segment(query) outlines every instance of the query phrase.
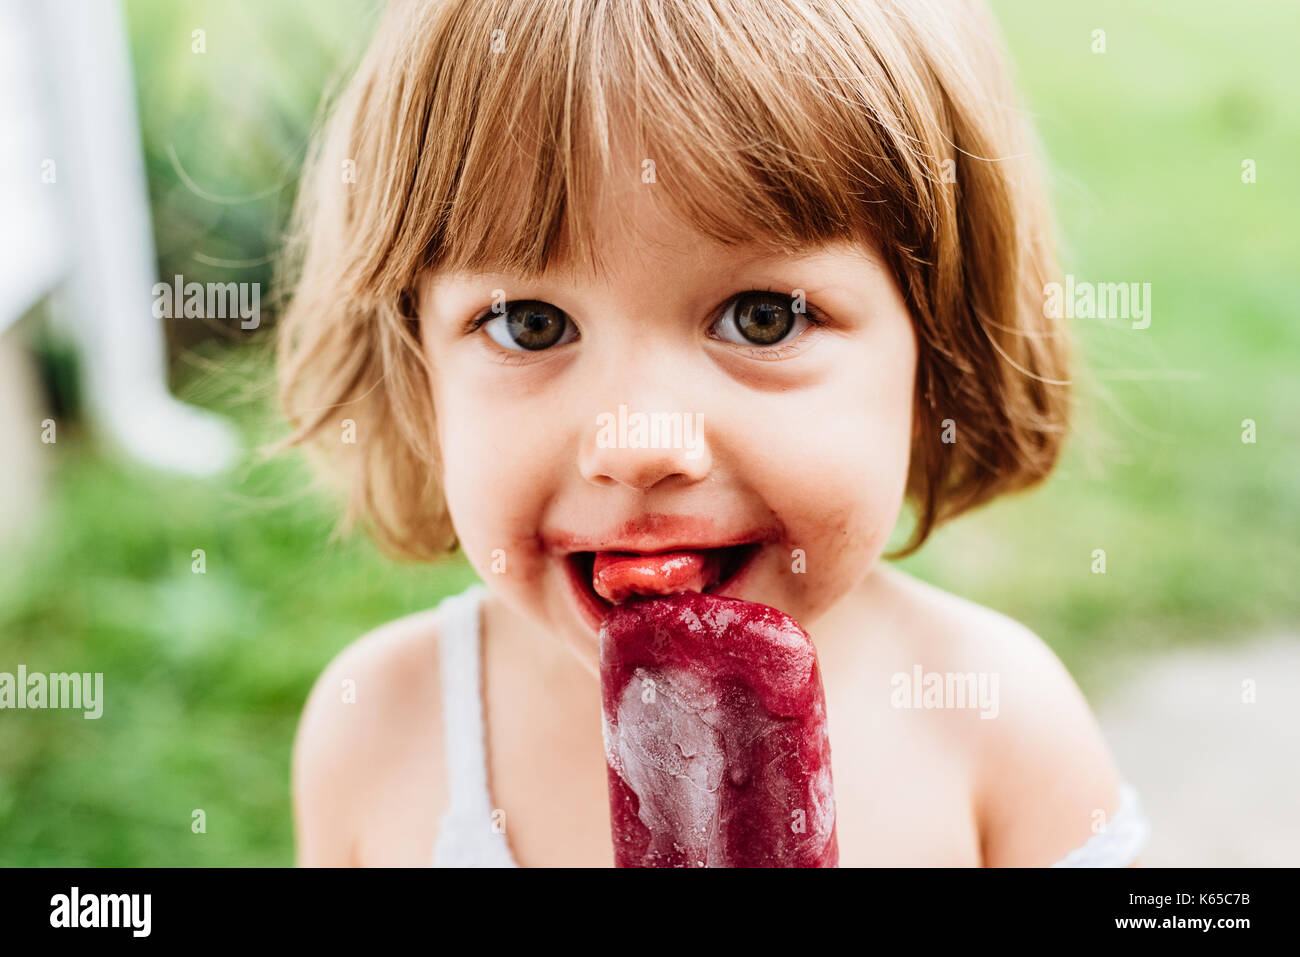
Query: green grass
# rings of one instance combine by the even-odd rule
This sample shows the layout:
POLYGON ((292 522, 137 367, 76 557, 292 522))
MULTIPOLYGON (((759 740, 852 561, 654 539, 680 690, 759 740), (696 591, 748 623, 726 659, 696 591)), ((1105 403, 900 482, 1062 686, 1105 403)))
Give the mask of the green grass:
MULTIPOLYGON (((1154 311, 1150 329, 1077 321, 1091 374, 1087 407, 1096 428, 1074 440, 1058 474, 1042 490, 1004 500, 944 528, 905 569, 1028 623, 1053 646, 1089 692, 1102 693, 1129 649, 1236 640, 1300 624, 1300 493, 1300 386, 1293 370, 1300 334, 1295 283, 1300 196, 1291 173, 1300 150, 1300 119, 1291 102, 1300 81, 1286 5, 1259 0, 1234 6, 1187 2, 1144 10, 1123 2, 1088 3, 1086 13, 1061 4, 1006 0, 995 4, 1054 167, 1054 189, 1069 247, 1065 268, 1083 280, 1152 282, 1154 311), (1089 53, 1091 29, 1107 30, 1107 54, 1089 53), (1258 183, 1240 183, 1240 162, 1257 160, 1258 183), (1242 445, 1240 421, 1254 418, 1259 442, 1242 445), (1106 550, 1107 574, 1089 570, 1097 547, 1106 550)), ((5 712, 0 719, 0 865, 284 865, 293 860, 287 759, 304 696, 327 660, 355 636, 391 618, 430 605, 474 579, 463 559, 426 567, 391 564, 363 540, 329 543, 333 506, 313 492, 296 457, 250 467, 216 482, 184 481, 143 472, 106 458, 69 423, 61 425, 47 507, 21 562, 0 575, 0 670, 103 671, 107 704, 98 722, 71 712, 5 712), (206 811, 207 833, 191 833, 191 813, 206 811), (206 573, 192 572, 192 551, 206 551, 206 573)), ((199 379, 181 369, 190 397, 234 414, 253 440, 264 435, 265 403, 243 400, 240 376, 199 379)), ((187 137, 196 174, 214 183, 222 167, 188 127, 171 130, 167 114, 197 108, 179 94, 147 106, 152 158, 168 133, 187 137)), ((161 63, 187 77, 186 57, 164 51, 141 60, 152 96, 166 93, 161 63)), ((161 44, 196 17, 175 15, 163 23, 133 18, 137 44, 161 44)), ((269 230, 255 222, 244 247, 212 246, 214 256, 255 259, 269 230)), ((214 26, 204 69, 219 69, 222 29, 214 26)), ((289 113, 309 109, 312 98, 291 90, 280 99, 289 113)), ((201 227, 217 238, 241 234, 223 220, 201 227)), ((272 180, 249 172, 232 192, 272 180)), ((173 235, 162 259, 190 247, 173 235)))
MULTIPOLYGON (((221 482, 180 481, 108 462, 76 434, 64 434, 50 452, 58 456, 49 501, 21 573, 6 578, 0 600, 1 670, 103 672, 105 713, 95 721, 72 711, 5 711, 0 727, 0 865, 283 865, 291 862, 292 838, 288 799, 288 762, 293 735, 307 690, 329 657, 359 634, 397 615, 422 608, 476 579, 462 560, 434 566, 395 565, 361 539, 329 544, 334 511, 306 488, 309 478, 296 458, 250 467, 221 482), (191 833, 192 810, 205 811, 207 833, 191 833), (193 550, 204 550, 205 572, 194 572, 193 550)), ((261 405, 232 405, 253 436, 261 405)))
POLYGON ((1291 172, 1300 149, 1300 122, 1292 105, 1300 68, 1287 48, 1293 10, 1271 2, 1245 3, 1230 11, 1206 1, 1154 6, 1107 1, 1071 5, 1002 0, 994 4, 1052 165, 1054 194, 1066 241, 1064 269, 1082 280, 1151 282, 1153 308, 1150 329, 1133 330, 1128 323, 1074 320, 1087 363, 1083 384, 1090 430, 1075 437, 1060 471, 1044 489, 1000 502, 952 525, 904 567, 1025 621, 1054 646, 1087 687, 1100 681, 1114 655, 1128 647, 1239 639, 1267 629, 1293 629, 1300 620, 1300 591, 1292 580, 1300 560, 1300 383, 1293 372, 1300 349, 1300 302, 1294 285, 1300 245, 1293 237, 1300 201, 1291 172), (1241 183, 1241 161, 1257 161, 1257 183, 1241 183), (1092 550, 1106 550, 1107 574, 1092 574, 1092 550), (1241 421, 1255 419, 1258 442, 1243 445, 1241 421), (1106 53, 1091 53, 1092 30, 1106 30, 1106 53))

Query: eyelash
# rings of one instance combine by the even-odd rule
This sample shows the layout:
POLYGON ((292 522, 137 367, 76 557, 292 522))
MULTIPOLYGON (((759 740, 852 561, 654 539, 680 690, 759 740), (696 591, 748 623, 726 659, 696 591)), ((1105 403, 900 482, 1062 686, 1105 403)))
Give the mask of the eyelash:
MULTIPOLYGON (((776 360, 787 357, 803 347, 799 343, 808 333, 807 329, 799 336, 785 344, 769 347, 754 347, 737 346, 743 353, 760 360, 776 360)), ((538 353, 522 352, 501 349, 495 360, 507 365, 526 364, 534 361, 547 350, 538 353)), ((709 330, 713 327, 740 297, 751 292, 776 293, 777 289, 770 287, 756 287, 736 294, 724 301, 720 310, 716 311, 710 319, 709 330)), ((810 327, 819 328, 827 325, 827 319, 818 307, 805 300, 804 317, 810 327)), ((470 335, 477 331, 488 321, 497 315, 488 308, 467 321, 463 329, 464 335, 470 335)), ((736 346, 735 342, 726 344, 736 346)), ((508 301, 507 306, 514 302, 508 301)))

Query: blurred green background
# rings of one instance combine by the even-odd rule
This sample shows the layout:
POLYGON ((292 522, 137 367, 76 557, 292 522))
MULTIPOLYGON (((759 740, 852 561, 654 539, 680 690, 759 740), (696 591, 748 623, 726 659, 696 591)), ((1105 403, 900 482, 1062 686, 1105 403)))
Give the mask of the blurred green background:
MULTIPOLYGON (((1300 330, 1296 288, 1300 194, 1293 176, 1300 145, 1293 7, 1268 0, 1138 5, 1115 1, 1072 5, 996 0, 996 11, 1053 166, 1053 189, 1067 244, 1064 266, 1080 280, 1152 283, 1152 325, 1076 320, 1087 363, 1084 428, 1046 488, 999 502, 944 529, 904 569, 1027 623, 1055 649, 1091 697, 1103 696, 1133 650, 1236 641, 1300 625, 1300 507, 1300 381, 1294 373, 1300 330), (1257 443, 1242 443, 1242 419, 1256 421, 1257 443), (1240 181, 1245 158, 1257 161, 1257 183, 1240 181), (1094 549, 1105 549, 1107 573, 1092 573, 1094 549), (1092 53, 1093 30, 1106 30, 1106 53, 1092 53)), ((107 672, 105 718, 88 722, 76 711, 8 712, 0 722, 0 865, 287 865, 294 861, 288 771, 294 729, 311 683, 336 651, 374 625, 432 604, 476 578, 462 559, 427 567, 392 564, 364 540, 330 541, 334 513, 297 457, 246 466, 219 481, 181 480, 122 465, 79 429, 74 397, 66 387, 46 502, 29 548, 0 575, 0 670, 107 672), (194 808, 207 812, 207 834, 190 833, 194 808), (206 551, 206 575, 190 571, 196 548, 206 551)), ((149 2, 127 3, 162 277, 268 283, 322 89, 359 55, 374 20, 372 3, 149 2), (206 29, 206 55, 191 54, 191 30, 206 29)), ((264 348, 228 325, 189 330, 170 325, 177 394, 232 416, 252 445, 278 434, 264 348)), ((66 350, 48 340, 41 347, 52 382, 74 382, 66 350)))

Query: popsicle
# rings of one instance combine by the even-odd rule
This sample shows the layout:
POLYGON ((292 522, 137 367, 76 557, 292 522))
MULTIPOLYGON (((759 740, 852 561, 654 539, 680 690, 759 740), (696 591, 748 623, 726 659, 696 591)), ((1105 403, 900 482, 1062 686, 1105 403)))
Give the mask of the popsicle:
POLYGON ((599 636, 603 717, 615 865, 621 867, 833 867, 839 864, 825 703, 815 651, 809 636, 792 618, 766 605, 689 590, 663 597, 638 597, 680 584, 683 576, 696 586, 709 575, 689 565, 639 582, 636 575, 607 575, 629 591, 604 618, 599 636))

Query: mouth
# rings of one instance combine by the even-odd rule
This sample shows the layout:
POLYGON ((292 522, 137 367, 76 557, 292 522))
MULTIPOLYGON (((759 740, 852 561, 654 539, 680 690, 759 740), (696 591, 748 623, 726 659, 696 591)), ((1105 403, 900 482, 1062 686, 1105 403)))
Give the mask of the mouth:
POLYGON ((753 564, 762 547, 762 542, 754 541, 725 547, 705 548, 680 547, 654 552, 611 552, 577 551, 565 555, 567 575, 584 616, 597 630, 609 611, 622 602, 688 591, 697 591, 708 594, 719 594, 734 588, 753 564), (602 593, 597 591, 597 561, 599 557, 603 570, 615 565, 645 565, 656 568, 666 565, 689 565, 699 570, 686 584, 674 584, 667 580, 651 583, 642 576, 632 575, 629 582, 610 587, 606 578, 600 581, 602 593), (663 560, 656 563, 655 556, 661 556, 663 560))

